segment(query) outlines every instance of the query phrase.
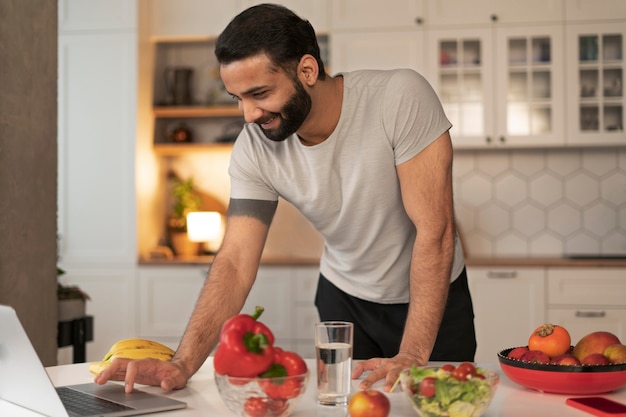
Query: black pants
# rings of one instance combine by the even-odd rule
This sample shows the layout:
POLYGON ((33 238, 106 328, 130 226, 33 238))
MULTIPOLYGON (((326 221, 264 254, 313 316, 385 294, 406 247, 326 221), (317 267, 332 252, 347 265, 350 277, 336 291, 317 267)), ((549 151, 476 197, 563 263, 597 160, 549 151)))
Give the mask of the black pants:
MULTIPOLYGON (((408 311, 408 304, 379 304, 354 297, 340 290, 320 274, 315 303, 322 321, 336 320, 353 322, 355 327, 353 355, 354 359, 368 359, 374 357, 392 357, 398 353, 408 311)), ((430 359, 434 361, 473 361, 476 349, 473 308, 465 268, 460 275, 450 286, 447 302, 443 318, 430 359)))

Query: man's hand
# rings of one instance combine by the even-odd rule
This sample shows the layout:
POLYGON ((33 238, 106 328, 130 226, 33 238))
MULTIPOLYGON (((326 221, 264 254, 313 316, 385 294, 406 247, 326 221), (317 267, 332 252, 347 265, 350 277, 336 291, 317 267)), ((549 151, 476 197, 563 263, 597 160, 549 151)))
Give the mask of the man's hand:
POLYGON ((175 389, 181 389, 185 387, 188 379, 185 375, 183 366, 179 363, 162 361, 157 359, 150 358, 135 360, 121 358, 117 358, 112 361, 110 365, 99 374, 93 381, 101 385, 110 380, 125 381, 125 392, 130 393, 133 389, 135 383, 146 385, 158 386, 167 391, 175 389))
POLYGON ((400 353, 392 358, 372 358, 362 362, 358 362, 354 368, 352 378, 357 379, 366 371, 371 371, 369 375, 363 379, 359 386, 362 390, 371 387, 377 380, 385 379, 383 391, 389 392, 399 377, 401 371, 410 367, 415 364, 420 365, 425 365, 418 362, 416 358, 406 353, 400 353))

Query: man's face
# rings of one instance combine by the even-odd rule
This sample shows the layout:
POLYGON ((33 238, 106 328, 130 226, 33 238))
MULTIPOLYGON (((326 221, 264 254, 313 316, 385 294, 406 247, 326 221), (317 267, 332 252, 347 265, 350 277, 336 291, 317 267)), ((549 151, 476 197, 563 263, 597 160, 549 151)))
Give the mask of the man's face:
POLYGON ((274 141, 282 141, 297 131, 303 123, 308 115, 311 108, 311 98, 298 80, 293 80, 282 70, 275 68, 270 62, 266 55, 262 54, 224 65, 220 66, 220 74, 228 92, 238 99, 239 107, 243 111, 246 122, 257 124, 268 138, 274 141))

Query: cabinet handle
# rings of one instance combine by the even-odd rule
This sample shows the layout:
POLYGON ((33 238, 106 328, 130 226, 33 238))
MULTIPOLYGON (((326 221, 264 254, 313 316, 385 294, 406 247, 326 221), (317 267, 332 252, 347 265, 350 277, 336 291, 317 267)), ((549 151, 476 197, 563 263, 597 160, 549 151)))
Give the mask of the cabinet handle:
POLYGON ((499 272, 493 271, 489 271, 487 272, 487 276, 488 278, 497 279, 509 279, 516 278, 517 276, 517 272, 515 271, 503 271, 499 272))
POLYGON ((492 14, 490 17, 491 21, 493 22, 497 22, 498 20, 498 16, 496 14, 492 14))
POLYGON ((492 140, 490 136, 487 136, 485 140, 486 140, 487 143, 491 143, 492 140))
POLYGON ((415 20, 416 25, 422 25, 423 21, 424 20, 420 17, 416 17, 415 20))
POLYGON ((499 141, 502 143, 504 143, 506 139, 505 138, 504 136, 500 136, 499 141))
POLYGON ((575 317, 580 318, 602 318, 606 316, 606 312, 604 311, 576 311, 575 313, 575 317))

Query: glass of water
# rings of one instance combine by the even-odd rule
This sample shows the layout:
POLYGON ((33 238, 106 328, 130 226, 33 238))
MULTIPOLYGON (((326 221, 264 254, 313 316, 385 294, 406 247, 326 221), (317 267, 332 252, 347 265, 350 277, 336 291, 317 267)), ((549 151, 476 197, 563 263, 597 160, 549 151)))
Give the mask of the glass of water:
POLYGON ((351 389, 352 357, 354 324, 350 322, 333 321, 315 323, 315 339, 317 366, 317 377, 318 403, 324 405, 343 406, 347 404, 351 389))

